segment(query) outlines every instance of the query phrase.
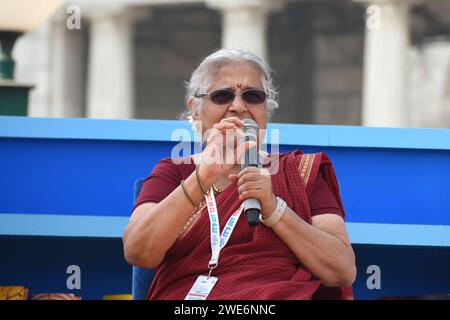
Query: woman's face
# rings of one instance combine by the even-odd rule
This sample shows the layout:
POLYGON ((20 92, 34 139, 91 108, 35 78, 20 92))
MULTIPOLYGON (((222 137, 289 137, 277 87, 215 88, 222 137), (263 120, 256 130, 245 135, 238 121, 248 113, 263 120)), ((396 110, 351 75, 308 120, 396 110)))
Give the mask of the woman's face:
MULTIPOLYGON (((207 130, 211 129, 214 124, 219 123, 222 119, 232 117, 237 117, 242 120, 245 119, 251 119, 255 121, 260 129, 265 129, 267 118, 266 102, 257 105, 251 104, 246 104, 242 99, 240 93, 245 90, 250 89, 258 89, 264 91, 261 80, 261 75, 254 67, 244 62, 234 63, 223 66, 217 73, 210 87, 206 92, 211 92, 220 89, 227 89, 235 92, 236 95, 234 100, 228 104, 224 105, 217 105, 212 102, 208 96, 203 97, 203 103, 202 107, 197 114, 193 114, 194 121, 201 121, 202 127, 202 137, 207 130)), ((192 112, 192 99, 188 102, 188 106, 192 112)))

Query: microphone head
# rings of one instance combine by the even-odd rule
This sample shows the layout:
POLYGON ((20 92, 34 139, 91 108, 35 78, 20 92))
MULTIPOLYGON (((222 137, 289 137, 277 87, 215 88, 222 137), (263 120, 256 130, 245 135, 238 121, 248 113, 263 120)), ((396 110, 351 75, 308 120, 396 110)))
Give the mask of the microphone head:
POLYGON ((254 120, 250 119, 244 119, 242 120, 244 124, 243 129, 242 129, 245 135, 245 141, 258 141, 258 139, 259 129, 257 124, 254 120))
POLYGON ((247 127, 253 127, 257 129, 258 129, 258 125, 257 124, 254 120, 250 119, 244 119, 242 120, 244 124, 244 130, 247 127))
POLYGON ((257 141, 259 132, 259 129, 257 124, 254 120, 250 119, 243 119, 244 126, 243 127, 243 131, 245 135, 246 138, 244 139, 247 141, 257 141))
MULTIPOLYGON (((252 141, 258 143, 259 128, 257 124, 254 120, 250 119, 243 119, 244 126, 243 128, 244 136, 244 140, 241 142, 247 142, 252 141)), ((258 147, 252 147, 243 154, 241 160, 241 168, 243 169, 249 166, 257 167, 259 163, 258 147)))

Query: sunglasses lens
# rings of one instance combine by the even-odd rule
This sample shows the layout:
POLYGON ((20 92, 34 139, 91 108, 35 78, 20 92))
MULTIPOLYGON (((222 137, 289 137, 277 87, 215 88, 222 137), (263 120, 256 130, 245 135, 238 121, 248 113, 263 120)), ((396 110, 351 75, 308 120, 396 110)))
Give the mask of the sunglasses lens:
POLYGON ((266 96, 265 92, 258 90, 248 90, 244 92, 243 93, 243 98, 246 103, 253 104, 261 104, 265 101, 266 97, 266 96))
POLYGON ((213 103, 220 105, 222 105, 230 103, 234 98, 234 93, 230 91, 226 90, 219 90, 215 91, 210 94, 210 98, 213 103))

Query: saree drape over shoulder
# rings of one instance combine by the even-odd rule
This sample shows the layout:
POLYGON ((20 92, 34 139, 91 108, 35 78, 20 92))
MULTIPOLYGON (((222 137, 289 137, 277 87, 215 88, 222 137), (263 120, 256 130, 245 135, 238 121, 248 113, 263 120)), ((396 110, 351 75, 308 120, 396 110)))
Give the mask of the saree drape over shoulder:
MULTIPOLYGON (((312 299, 321 287, 321 282, 306 269, 277 235, 270 229, 261 224, 253 228, 248 226, 245 215, 242 214, 227 244, 221 251, 218 267, 214 271, 214 276, 218 277, 218 281, 207 299, 312 299)), ((344 217, 344 210, 340 199, 339 188, 330 160, 324 153, 312 154, 302 154, 299 150, 288 153, 271 155, 267 166, 273 165, 275 161, 279 161, 278 172, 272 176, 272 187, 275 195, 281 197, 296 214, 306 222, 311 223, 312 214, 335 213, 344 217)), ((209 216, 204 204, 199 210, 194 211, 174 244, 167 252, 161 264, 157 267, 155 276, 148 293, 147 299, 184 299, 198 276, 208 274, 208 264, 211 254, 209 216)), ((146 202, 159 202, 180 184, 179 183, 193 172, 196 166, 192 163, 176 165, 165 159, 158 164, 145 182, 136 206, 146 202)), ((230 215, 243 203, 238 196, 237 187, 233 184, 218 194, 216 198, 221 231, 230 215)), ((328 297, 343 297, 340 290, 333 292, 329 291, 328 297)))

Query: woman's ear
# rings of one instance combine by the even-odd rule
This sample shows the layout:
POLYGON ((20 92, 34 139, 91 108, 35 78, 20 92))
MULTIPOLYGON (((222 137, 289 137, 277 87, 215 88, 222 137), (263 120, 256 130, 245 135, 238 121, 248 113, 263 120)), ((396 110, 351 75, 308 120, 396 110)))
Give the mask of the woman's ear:
POLYGON ((187 104, 187 108, 189 109, 191 113, 192 121, 195 121, 200 120, 199 117, 198 107, 194 105, 194 98, 192 97, 188 99, 187 104))
POLYGON ((189 120, 195 133, 201 138, 202 136, 202 132, 200 115, 198 106, 195 105, 194 97, 193 99, 192 97, 188 99, 187 103, 187 107, 190 111, 191 115, 190 114, 189 120))

